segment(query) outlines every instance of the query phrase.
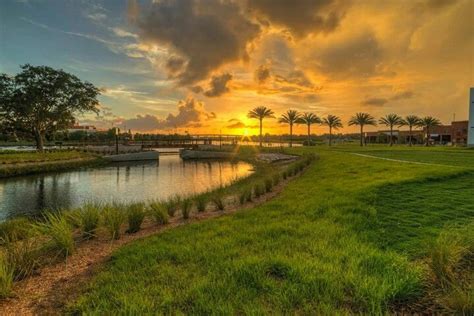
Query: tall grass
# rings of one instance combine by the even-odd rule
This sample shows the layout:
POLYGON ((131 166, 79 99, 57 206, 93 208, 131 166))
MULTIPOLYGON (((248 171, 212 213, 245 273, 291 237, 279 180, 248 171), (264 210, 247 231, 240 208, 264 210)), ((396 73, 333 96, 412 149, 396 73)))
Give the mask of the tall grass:
POLYGON ((184 219, 189 219, 193 203, 192 199, 188 198, 186 198, 182 200, 181 205, 181 210, 183 218, 184 219))
POLYGON ((100 211, 98 205, 91 204, 87 204, 78 210, 71 215, 76 218, 75 221, 82 232, 83 239, 90 239, 96 237, 96 231, 99 225, 100 217, 100 211))
POLYGON ((142 203, 136 203, 129 205, 126 209, 127 216, 128 222, 128 228, 127 233, 135 233, 139 231, 144 220, 145 216, 145 211, 144 204, 142 203))
POLYGON ((32 238, 25 240, 7 243, 4 247, 6 260, 13 270, 14 281, 17 281, 25 278, 31 276, 36 269, 39 265, 39 258, 41 249, 37 245, 37 240, 32 238))
POLYGON ((178 195, 176 195, 171 197, 165 202, 165 206, 170 217, 174 217, 174 216, 176 212, 179 208, 181 201, 181 197, 178 195))
POLYGON ((198 212, 205 212, 207 207, 208 199, 206 195, 204 194, 199 194, 195 199, 196 207, 198 212))
POLYGON ((125 220, 125 214, 121 206, 117 205, 108 205, 103 208, 102 214, 102 223, 104 227, 105 227, 109 234, 111 239, 119 239, 121 234, 121 227, 125 220))
POLYGON ((32 233, 32 224, 29 219, 25 218, 14 218, 1 223, 0 224, 0 243, 7 242, 13 242, 19 240, 26 239, 30 237, 32 233))
POLYGON ((246 203, 244 202, 250 202, 252 199, 252 192, 250 188, 248 187, 246 187, 240 192, 239 197, 239 203, 242 205, 246 203))
POLYGON ((14 272, 11 265, 3 254, 0 253, 0 298, 6 298, 10 296, 11 296, 12 292, 14 276, 14 272))
POLYGON ((265 190, 267 192, 271 192, 273 187, 273 179, 269 178, 268 178, 264 180, 265 190))
POLYGON ((265 188, 264 184, 259 183, 254 186, 254 194, 256 198, 257 198, 261 196, 265 193, 265 188))
POLYGON ((218 210, 223 211, 225 208, 224 198, 222 194, 218 192, 214 194, 211 199, 212 202, 216 208, 216 210, 218 210))
POLYGON ((60 255, 66 257, 74 252, 75 248, 75 244, 72 230, 71 225, 64 214, 55 212, 47 212, 44 216, 44 221, 35 224, 36 229, 40 232, 51 238, 51 245, 54 250, 58 251, 60 255))
POLYGON ((157 223, 163 225, 168 223, 169 221, 169 216, 167 211, 163 203, 159 201, 155 201, 150 203, 149 208, 149 212, 155 221, 157 223))

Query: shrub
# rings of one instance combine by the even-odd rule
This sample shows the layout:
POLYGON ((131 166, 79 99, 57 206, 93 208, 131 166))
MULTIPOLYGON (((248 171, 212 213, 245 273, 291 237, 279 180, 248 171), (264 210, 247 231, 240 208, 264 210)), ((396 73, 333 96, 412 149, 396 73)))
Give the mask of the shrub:
POLYGON ((12 242, 20 240, 25 239, 31 236, 31 228, 32 228, 30 220, 26 218, 17 218, 9 220, 4 222, 0 223, 0 243, 8 242, 12 242))
POLYGON ((175 214, 178 209, 181 202, 181 197, 178 195, 174 195, 176 196, 171 197, 165 202, 165 206, 170 217, 174 217, 175 214))
POLYGON ((202 195, 198 195, 195 199, 195 201, 198 213, 199 212, 203 212, 206 210, 207 202, 208 202, 206 196, 201 194, 202 195))
POLYGON ((107 230, 112 240, 113 239, 120 239, 120 229, 125 219, 124 213, 121 208, 117 205, 108 205, 103 209, 102 214, 102 220, 103 224, 107 230))
POLYGON ((217 193, 212 197, 212 199, 211 200, 215 206, 216 208, 216 209, 221 211, 225 209, 224 201, 223 200, 223 196, 221 194, 217 193))
POLYGON ((265 188, 263 184, 256 184, 254 188, 254 193, 257 198, 261 196, 265 193, 265 188))
POLYGON ((73 234, 71 226, 66 217, 61 213, 47 212, 44 216, 44 222, 40 222, 35 224, 36 229, 51 238, 52 244, 53 249, 58 251, 62 255, 66 257, 74 252, 75 247, 75 243, 73 238, 73 234))
POLYGON ((162 224, 163 225, 168 223, 169 221, 169 216, 165 207, 162 202, 157 201, 156 202, 152 202, 149 207, 149 210, 151 215, 158 224, 162 224))
POLYGON ((271 192, 272 190, 273 184, 273 180, 271 178, 267 178, 267 180, 266 178, 264 182, 265 188, 265 192, 271 192))
POLYGON ((181 205, 181 209, 182 215, 184 219, 188 219, 190 214, 193 203, 191 199, 190 198, 186 198, 182 200, 181 205))
POLYGON ((80 227, 82 232, 83 238, 88 239, 94 238, 96 234, 96 230, 99 224, 100 218, 100 212, 98 206, 90 204, 87 204, 74 213, 78 227, 80 227))
POLYGON ((13 283, 14 275, 12 267, 5 256, 1 254, 0 255, 0 298, 5 298, 10 296, 12 292, 13 283))
POLYGON ((143 222, 145 217, 145 213, 144 206, 142 203, 137 203, 130 205, 127 209, 128 228, 127 233, 135 233, 139 231, 143 222))

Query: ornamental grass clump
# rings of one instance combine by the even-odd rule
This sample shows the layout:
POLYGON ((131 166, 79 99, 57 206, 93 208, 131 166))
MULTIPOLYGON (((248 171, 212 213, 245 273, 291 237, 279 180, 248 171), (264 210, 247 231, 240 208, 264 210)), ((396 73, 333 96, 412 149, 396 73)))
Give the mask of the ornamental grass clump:
POLYGON ((198 212, 205 212, 207 206, 208 200, 206 196, 202 194, 200 195, 198 195, 195 199, 196 207, 198 212))
POLYGON ((4 254, 0 254, 0 298, 6 298, 10 296, 11 296, 12 292, 14 276, 14 273, 13 268, 8 261, 4 254))
POLYGON ((256 184, 254 188, 254 193, 257 198, 261 196, 265 193, 265 188, 263 184, 256 184))
POLYGON ((30 220, 26 218, 16 218, 14 219, 8 220, 4 222, 0 223, 0 244, 7 242, 12 242, 20 240, 30 238, 32 230, 32 226, 30 220))
POLYGON ((87 204, 75 212, 73 216, 77 217, 75 221, 82 232, 83 239, 93 239, 96 235, 96 231, 99 225, 100 217, 100 211, 98 205, 87 204))
POLYGON ((217 193, 215 194, 214 194, 211 200, 213 204, 214 204, 217 210, 223 211, 225 208, 224 200, 222 194, 218 193, 217 193))
POLYGON ((277 173, 273 175, 273 185, 276 186, 280 183, 281 177, 282 176, 278 173, 277 173))
POLYGON ((36 239, 31 238, 20 241, 12 242, 7 242, 4 247, 4 254, 5 258, 10 266, 13 270, 13 275, 14 281, 18 281, 23 279, 32 275, 36 268, 38 267, 39 263, 40 248, 38 247, 36 239))
POLYGON ((126 211, 127 212, 128 228, 126 232, 130 234, 131 233, 135 233, 139 231, 144 220, 145 216, 145 209, 143 204, 141 203, 136 203, 129 206, 128 207, 126 211))
POLYGON ((120 229, 125 220, 125 213, 119 205, 107 205, 102 212, 102 221, 103 225, 109 233, 111 239, 119 239, 121 233, 120 229))
POLYGON ((249 188, 247 187, 241 191, 239 195, 239 201, 240 205, 246 204, 244 203, 246 202, 251 202, 252 200, 252 190, 249 188))
POLYGON ((51 238, 51 243, 52 249, 58 251, 60 255, 66 257, 74 252, 75 248, 75 244, 71 225, 64 214, 55 212, 47 212, 44 216, 44 221, 35 224, 36 229, 41 233, 51 238))
POLYGON ((190 198, 186 198, 182 200, 181 205, 181 210, 183 218, 184 219, 188 219, 190 215, 193 204, 192 200, 190 198))
POLYGON ((169 216, 167 211, 163 203, 159 201, 156 201, 149 204, 149 212, 157 224, 159 224, 163 225, 168 223, 169 221, 169 216))
POLYGON ((165 206, 170 217, 174 217, 174 216, 176 212, 179 208, 181 201, 181 197, 178 195, 174 195, 176 196, 171 197, 165 202, 165 206))
POLYGON ((271 178, 267 178, 267 180, 266 178, 264 182, 265 188, 265 192, 267 192, 267 193, 272 191, 273 185, 273 180, 271 178))

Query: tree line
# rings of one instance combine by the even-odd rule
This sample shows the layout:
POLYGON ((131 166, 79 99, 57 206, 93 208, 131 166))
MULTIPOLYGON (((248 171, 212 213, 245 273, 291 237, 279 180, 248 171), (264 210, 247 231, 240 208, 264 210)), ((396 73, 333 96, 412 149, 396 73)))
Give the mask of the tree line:
MULTIPOLYGON (((390 131, 389 145, 393 147, 393 132, 395 127, 407 126, 409 129, 409 146, 413 145, 413 128, 420 127, 425 128, 427 136, 425 140, 425 145, 429 147, 429 139, 430 131, 433 127, 441 125, 440 120, 432 116, 420 117, 413 115, 402 117, 396 114, 388 114, 382 117, 377 121, 375 117, 368 113, 360 112, 352 116, 348 122, 349 126, 360 126, 360 146, 365 146, 364 135, 364 126, 370 126, 383 125, 388 127, 390 131)), ((307 129, 308 145, 311 145, 311 125, 316 124, 327 126, 329 130, 329 146, 332 146, 332 139, 333 131, 343 127, 342 121, 340 117, 330 114, 325 117, 320 117, 313 113, 309 112, 300 112, 289 109, 278 118, 278 123, 289 124, 290 141, 289 145, 292 147, 293 126, 296 124, 306 125, 307 129)), ((263 120, 266 118, 275 118, 275 113, 270 109, 264 106, 259 106, 249 111, 247 116, 252 119, 258 119, 260 132, 259 137, 260 146, 262 146, 262 138, 263 120)))

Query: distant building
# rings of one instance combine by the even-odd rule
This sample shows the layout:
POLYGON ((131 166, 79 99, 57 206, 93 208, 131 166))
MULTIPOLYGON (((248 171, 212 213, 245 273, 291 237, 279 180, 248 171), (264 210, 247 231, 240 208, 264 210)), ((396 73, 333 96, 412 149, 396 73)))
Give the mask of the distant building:
MULTIPOLYGON (((444 144, 463 145, 464 147, 467 143, 468 135, 468 129, 469 121, 455 121, 448 125, 442 125, 431 128, 429 137, 432 144, 444 144)), ((380 130, 382 131, 370 132, 365 133, 365 141, 368 143, 390 143, 390 130, 380 130)), ((404 144, 408 144, 410 140, 410 132, 406 130, 394 130, 392 135, 394 143, 404 144)), ((423 144, 427 136, 427 132, 426 129, 420 130, 412 130, 412 144, 423 144)))
POLYGON ((88 134, 92 134, 97 132, 97 130, 95 126, 87 125, 79 126, 81 125, 75 125, 67 129, 68 133, 82 132, 86 132, 88 134))

